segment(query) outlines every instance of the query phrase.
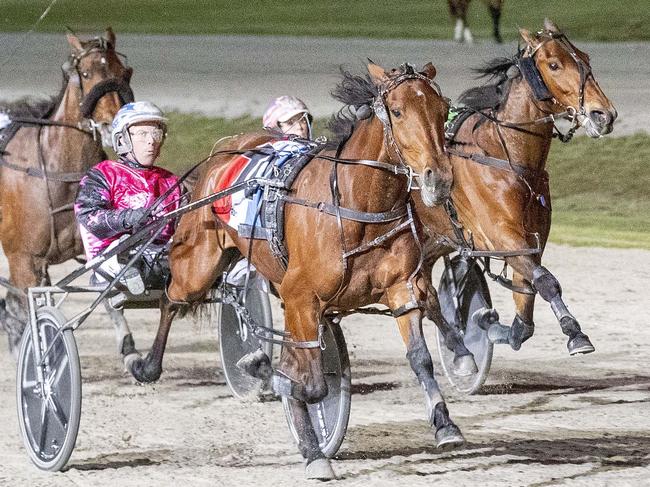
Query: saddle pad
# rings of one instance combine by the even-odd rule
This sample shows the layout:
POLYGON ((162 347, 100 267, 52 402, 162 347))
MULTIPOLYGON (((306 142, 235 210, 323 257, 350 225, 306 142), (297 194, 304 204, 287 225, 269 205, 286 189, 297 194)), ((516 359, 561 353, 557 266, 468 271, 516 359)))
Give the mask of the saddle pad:
MULTIPOLYGON (((218 181, 215 191, 221 191, 233 185, 255 178, 273 179, 277 172, 287 161, 296 156, 303 154, 309 150, 309 146, 294 140, 279 140, 259 146, 259 148, 272 150, 272 154, 251 151, 241 155, 234 159, 218 181)), ((250 227, 262 227, 264 221, 260 216, 264 187, 260 186, 253 190, 242 190, 218 200, 213 203, 213 211, 217 217, 233 228, 239 231, 241 226, 250 227)))

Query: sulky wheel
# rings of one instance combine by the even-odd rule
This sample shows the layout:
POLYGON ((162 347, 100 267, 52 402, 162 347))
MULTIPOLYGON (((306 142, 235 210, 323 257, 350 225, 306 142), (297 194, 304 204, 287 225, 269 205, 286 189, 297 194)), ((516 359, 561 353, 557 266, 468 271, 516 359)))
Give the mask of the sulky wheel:
POLYGON ((78 432, 81 410, 81 378, 78 352, 72 329, 60 331, 66 321, 61 311, 52 307, 42 307, 36 312, 41 354, 49 350, 42 361, 43 383, 39 382, 37 369, 38 365, 35 353, 31 327, 28 323, 22 338, 17 370, 17 402, 19 421, 24 444, 33 463, 42 470, 59 471, 65 466, 74 448, 78 432))
MULTIPOLYGON (((349 358, 346 343, 341 329, 339 325, 328 320, 324 333, 325 348, 322 352, 322 360, 325 377, 328 387, 328 395, 320 402, 306 405, 322 452, 326 457, 331 458, 336 454, 346 434, 350 412, 351 398, 351 376, 349 358)), ((283 405, 288 424, 295 441, 299 442, 297 428, 288 399, 283 397, 283 405)))
POLYGON ((454 277, 453 282, 448 268, 446 267, 440 282, 438 290, 438 297, 443 315, 449 324, 453 324, 456 319, 456 305, 453 296, 453 289, 460 289, 458 300, 460 308, 460 327, 464 334, 464 344, 474 356, 478 371, 468 376, 460 376, 455 374, 453 365, 454 353, 446 347, 443 333, 436 327, 437 346, 444 373, 451 384, 459 391, 466 394, 473 394, 479 391, 487 378, 491 365, 493 350, 493 343, 489 340, 487 331, 480 327, 472 317, 477 310, 484 308, 492 308, 489 289, 482 272, 477 263, 472 260, 463 260, 457 255, 450 262, 454 277))
MULTIPOLYGON (((246 326, 242 323, 238 314, 232 305, 222 304, 219 320, 220 351, 222 366, 228 386, 235 397, 242 399, 249 399, 260 394, 264 385, 263 381, 248 374, 236 365, 239 360, 246 355, 257 350, 261 347, 268 357, 272 359, 272 343, 260 340, 251 334, 246 326)), ((263 290, 252 287, 248 289, 245 305, 251 315, 254 319, 256 324, 270 328, 273 327, 271 304, 267 293, 263 290)))

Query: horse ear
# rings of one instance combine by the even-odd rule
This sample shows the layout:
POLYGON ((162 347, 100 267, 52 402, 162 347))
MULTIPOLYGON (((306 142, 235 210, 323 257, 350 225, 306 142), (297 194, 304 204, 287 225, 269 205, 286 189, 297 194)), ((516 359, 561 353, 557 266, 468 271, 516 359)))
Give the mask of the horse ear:
POLYGON ((554 22, 547 18, 545 18, 544 23, 544 29, 549 32, 556 33, 560 33, 560 29, 556 26, 554 22))
POLYGON ((380 85, 388 81, 388 77, 384 69, 380 66, 374 63, 370 62, 367 67, 370 77, 372 81, 375 85, 380 85))
POLYGON ((83 50, 81 42, 78 37, 73 34, 68 33, 66 36, 69 44, 73 50, 79 51, 83 50))
POLYGON ((109 25, 106 30, 104 34, 104 37, 112 47, 115 47, 116 43, 116 38, 114 33, 111 27, 109 25))
POLYGON ((538 42, 534 36, 526 29, 519 29, 520 36, 521 36, 525 43, 532 47, 536 46, 538 42))
POLYGON ((434 65, 430 62, 429 62, 423 67, 423 71, 420 73, 422 74, 428 78, 432 80, 434 79, 437 73, 437 71, 434 65))

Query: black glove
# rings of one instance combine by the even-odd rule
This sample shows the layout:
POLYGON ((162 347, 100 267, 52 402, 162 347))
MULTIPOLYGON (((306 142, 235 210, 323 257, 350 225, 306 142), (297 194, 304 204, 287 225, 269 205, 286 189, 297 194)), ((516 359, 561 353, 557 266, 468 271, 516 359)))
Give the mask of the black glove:
POLYGON ((142 228, 150 221, 150 217, 145 217, 149 212, 149 208, 138 208, 136 209, 127 209, 123 210, 122 221, 122 225, 125 231, 135 232, 142 228))

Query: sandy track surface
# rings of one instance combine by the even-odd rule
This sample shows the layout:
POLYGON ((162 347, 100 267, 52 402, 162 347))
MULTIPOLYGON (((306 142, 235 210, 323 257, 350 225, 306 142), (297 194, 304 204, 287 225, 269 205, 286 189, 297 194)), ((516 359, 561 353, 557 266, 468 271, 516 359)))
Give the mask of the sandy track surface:
MULTIPOLYGON (((548 306, 539 302, 536 311, 537 333, 518 353, 502 346, 496 348, 492 372, 482 395, 461 397, 440 377, 452 415, 463 430, 468 443, 464 448, 448 452, 439 452, 425 418, 423 397, 405 358, 405 351, 392 319, 366 316, 351 316, 342 323, 351 356, 353 383, 352 410, 348 433, 334 466, 342 485, 544 485, 644 485, 650 477, 650 327, 647 319, 650 252, 637 250, 580 249, 550 245, 544 262, 562 282, 567 303, 596 345, 597 352, 584 357, 568 357, 565 342, 548 306)), ((66 473, 42 473, 32 466, 22 446, 15 410, 15 366, 4 349, 0 353, 0 485, 62 486, 221 485, 257 485, 294 486, 303 480, 303 466, 288 431, 279 400, 243 403, 231 397, 220 368, 214 323, 179 320, 172 330, 162 379, 154 385, 137 386, 123 371, 117 357, 111 326, 105 314, 99 311, 75 333, 81 356, 83 387, 82 417, 78 440, 66 473)), ((157 311, 132 311, 128 313, 137 344, 145 350, 151 342, 157 321, 157 311)), ((505 324, 514 317, 508 294, 493 286, 493 298, 505 324)), ((76 296, 65 305, 68 315, 88 301, 76 296)), ((71 270, 72 265, 55 268, 57 276, 71 270)), ((429 342, 434 357, 436 353, 432 337, 429 342)))
MULTIPOLYGON (((317 116, 328 116, 341 106, 328 95, 338 80, 338 66, 343 65, 360 72, 369 58, 388 67, 410 62, 421 66, 431 60, 439 70, 437 79, 445 95, 454 99, 465 89, 478 84, 471 70, 496 56, 512 56, 516 51, 515 43, 498 45, 488 42, 467 46, 448 41, 303 38, 284 37, 123 35, 118 32, 117 49, 126 54, 135 70, 132 85, 137 99, 149 99, 166 108, 229 117, 251 114, 259 117, 272 97, 287 93, 301 96, 317 116)), ((578 47, 590 54, 593 71, 602 88, 618 109, 619 115, 613 135, 623 135, 650 128, 650 68, 647 61, 650 57, 650 43, 604 43, 577 42, 578 47)), ((0 99, 31 95, 55 95, 60 85, 60 66, 68 54, 69 48, 63 34, 33 34, 25 40, 23 34, 0 33, 0 99), (9 59, 9 52, 17 46, 16 54, 9 59)))

